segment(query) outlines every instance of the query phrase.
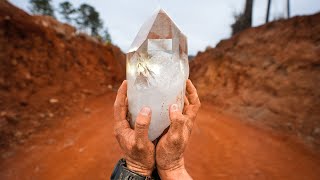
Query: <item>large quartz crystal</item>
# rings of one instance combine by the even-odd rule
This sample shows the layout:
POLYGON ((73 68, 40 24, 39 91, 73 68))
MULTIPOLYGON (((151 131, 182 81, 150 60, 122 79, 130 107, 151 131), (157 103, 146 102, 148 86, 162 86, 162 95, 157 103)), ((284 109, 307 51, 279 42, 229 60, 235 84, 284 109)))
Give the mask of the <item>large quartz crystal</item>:
POLYGON ((189 75, 189 70, 187 50, 187 38, 178 28, 164 10, 158 9, 154 14, 142 27, 131 46, 127 56, 126 71, 128 86, 128 90, 127 94, 128 98, 129 112, 128 116, 132 127, 134 127, 136 118, 142 107, 147 106, 151 108, 152 112, 151 124, 149 130, 149 139, 153 141, 162 134, 163 131, 170 125, 169 112, 168 110, 170 105, 176 103, 182 111, 183 110, 186 81, 189 75))

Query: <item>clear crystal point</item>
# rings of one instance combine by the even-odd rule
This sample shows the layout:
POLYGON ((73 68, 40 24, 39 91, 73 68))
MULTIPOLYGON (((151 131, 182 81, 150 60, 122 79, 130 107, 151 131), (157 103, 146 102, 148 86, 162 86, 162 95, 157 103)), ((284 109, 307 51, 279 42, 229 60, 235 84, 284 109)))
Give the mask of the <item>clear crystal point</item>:
POLYGON ((126 67, 127 71, 128 93, 129 119, 132 127, 134 127, 136 118, 142 107, 147 106, 152 109, 152 117, 148 137, 152 141, 159 137, 162 133, 170 124, 169 113, 168 109, 171 104, 178 104, 180 110, 183 110, 186 81, 189 75, 189 68, 187 50, 187 38, 179 29, 163 9, 158 9, 151 17, 141 28, 130 48, 127 57, 126 67))

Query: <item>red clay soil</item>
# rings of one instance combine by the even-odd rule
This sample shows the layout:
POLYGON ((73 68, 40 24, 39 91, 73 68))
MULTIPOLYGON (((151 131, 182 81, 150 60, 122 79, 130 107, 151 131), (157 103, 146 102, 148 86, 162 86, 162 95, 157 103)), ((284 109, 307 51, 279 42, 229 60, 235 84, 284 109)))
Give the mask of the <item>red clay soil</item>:
POLYGON ((67 24, 63 24, 50 17, 32 16, 17 8, 5 1, 0 1, 0 148, 8 148, 16 144, 22 144, 32 134, 41 129, 49 127, 57 121, 62 118, 75 108, 85 111, 91 111, 82 103, 86 98, 100 95, 110 89, 114 89, 124 77, 125 71, 124 65, 125 57, 118 47, 108 44, 104 44, 96 39, 85 34, 77 33, 75 29, 67 24))
MULTIPOLYGON (((300 179, 317 180, 320 176, 320 155, 305 148, 303 144, 292 138, 273 134, 242 122, 236 119, 216 113, 215 108, 208 104, 204 103, 198 115, 189 144, 185 153, 186 168, 194 179, 288 179, 300 179)), ((113 126, 112 109, 115 93, 109 93, 103 96, 89 100, 86 102, 92 113, 76 112, 71 116, 67 117, 55 127, 31 136, 30 141, 21 146, 14 148, 7 152, 1 154, 0 165, 0 180, 49 179, 66 179, 108 179, 117 160, 121 158, 121 151, 113 135, 113 126)))
POLYGON ((221 41, 216 48, 209 48, 204 52, 198 54, 190 65, 191 69, 190 78, 195 84, 201 97, 208 100, 222 111, 227 112, 260 125, 282 132, 293 134, 303 139, 308 143, 320 148, 320 44, 320 13, 314 15, 308 16, 295 17, 287 20, 283 20, 272 22, 256 28, 250 28, 226 40, 221 41))

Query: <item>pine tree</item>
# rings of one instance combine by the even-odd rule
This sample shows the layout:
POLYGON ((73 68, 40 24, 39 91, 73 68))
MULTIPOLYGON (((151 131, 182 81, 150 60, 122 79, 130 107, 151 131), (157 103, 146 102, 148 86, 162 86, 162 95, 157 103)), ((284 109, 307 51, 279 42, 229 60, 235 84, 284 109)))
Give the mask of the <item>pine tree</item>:
POLYGON ((73 20, 72 15, 76 13, 76 10, 70 2, 66 1, 59 4, 59 12, 62 16, 65 21, 69 23, 73 20))
POLYGON ((52 5, 51 4, 51 0, 30 0, 30 4, 31 4, 30 10, 33 14, 44 15, 55 17, 54 14, 54 9, 52 5))
POLYGON ((102 38, 105 43, 111 43, 112 42, 111 38, 111 34, 110 36, 108 29, 106 29, 105 28, 104 33, 102 38))
POLYGON ((244 20, 245 28, 248 28, 252 26, 252 16, 253 4, 253 0, 246 0, 244 15, 244 20))
POLYGON ((232 35, 233 35, 248 28, 252 26, 252 16, 253 4, 253 0, 246 0, 245 9, 244 7, 244 12, 237 15, 234 15, 235 19, 235 23, 231 25, 232 29, 232 35))
POLYGON ((287 18, 290 18, 290 0, 287 0, 287 18))
POLYGON ((91 32, 91 35, 94 36, 99 36, 99 33, 102 28, 103 28, 103 24, 99 14, 93 7, 87 4, 83 4, 78 8, 77 13, 78 13, 77 24, 78 24, 80 29, 83 30, 88 30, 88 28, 91 32))
POLYGON ((266 23, 270 22, 269 21, 270 9, 271 4, 271 0, 268 0, 267 10, 266 15, 266 23))

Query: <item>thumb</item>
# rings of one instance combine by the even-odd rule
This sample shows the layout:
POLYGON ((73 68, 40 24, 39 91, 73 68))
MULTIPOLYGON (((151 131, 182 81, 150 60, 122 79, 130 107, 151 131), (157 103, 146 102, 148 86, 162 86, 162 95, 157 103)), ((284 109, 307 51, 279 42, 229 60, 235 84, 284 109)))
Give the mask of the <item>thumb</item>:
POLYGON ((172 131, 176 131, 183 128, 183 127, 185 120, 184 116, 183 116, 181 111, 179 109, 177 104, 172 104, 170 107, 169 115, 170 117, 171 124, 170 128, 172 131))
POLYGON ((144 139, 148 139, 148 130, 150 125, 151 119, 151 109, 148 107, 143 107, 139 113, 136 119, 135 126, 135 128, 136 138, 142 140, 140 139, 146 140, 144 139))

